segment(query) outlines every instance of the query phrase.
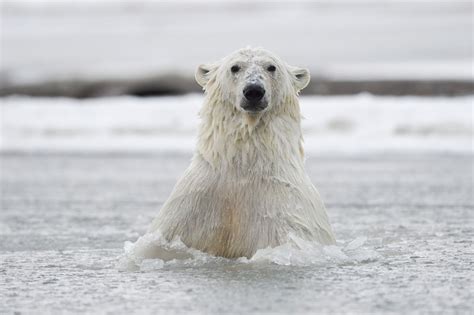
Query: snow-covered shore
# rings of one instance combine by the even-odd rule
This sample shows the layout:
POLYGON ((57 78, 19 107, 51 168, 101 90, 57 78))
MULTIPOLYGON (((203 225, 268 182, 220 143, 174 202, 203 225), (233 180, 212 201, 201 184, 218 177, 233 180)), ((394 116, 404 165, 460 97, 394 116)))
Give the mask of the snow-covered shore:
MULTIPOLYGON (((107 152, 111 151, 160 152, 193 152, 199 120, 198 112, 203 100, 202 95, 193 94, 185 96, 149 98, 123 97, 88 99, 9 97, 0 99, 1 127, 1 151, 36 151, 92 151, 107 152)), ((317 97, 301 97, 301 104, 304 117, 303 126, 306 152, 314 153, 347 153, 415 151, 472 153, 474 97, 439 98, 421 97, 378 97, 362 94, 357 96, 317 97)))

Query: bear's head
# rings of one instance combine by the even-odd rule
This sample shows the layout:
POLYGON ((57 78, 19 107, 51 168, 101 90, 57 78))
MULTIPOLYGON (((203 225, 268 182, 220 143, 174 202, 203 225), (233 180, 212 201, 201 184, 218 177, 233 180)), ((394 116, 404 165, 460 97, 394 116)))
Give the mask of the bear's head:
POLYGON ((300 90, 306 87, 310 80, 309 70, 288 65, 277 56, 269 51, 259 48, 245 48, 235 52, 215 63, 200 65, 197 70, 195 76, 196 80, 208 94, 216 94, 224 106, 234 106, 236 110, 252 115, 258 115, 271 110, 279 106, 284 106, 287 100, 295 98, 300 90))

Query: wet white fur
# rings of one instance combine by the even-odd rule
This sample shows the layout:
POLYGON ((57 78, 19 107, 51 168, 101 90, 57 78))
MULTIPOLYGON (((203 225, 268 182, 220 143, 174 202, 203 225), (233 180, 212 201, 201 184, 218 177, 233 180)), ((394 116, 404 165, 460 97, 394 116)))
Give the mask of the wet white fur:
POLYGON ((299 91, 307 85, 310 78, 307 70, 287 65, 273 54, 262 49, 245 48, 211 65, 201 65, 196 72, 196 80, 205 90, 206 97, 200 113, 202 121, 200 126, 197 149, 190 165, 176 185, 171 195, 162 208, 150 228, 151 232, 158 230, 169 240, 179 237, 187 246, 219 256, 229 257, 252 256, 257 249, 276 246, 286 242, 289 232, 304 239, 325 244, 333 244, 335 240, 321 198, 304 170, 300 109, 297 97, 299 91), (243 86, 253 80, 264 85, 269 106, 260 114, 249 114, 240 108, 243 86), (242 70, 235 74, 230 71, 231 66, 238 64, 242 70), (266 69, 271 64, 277 67, 276 72, 270 72, 266 69))

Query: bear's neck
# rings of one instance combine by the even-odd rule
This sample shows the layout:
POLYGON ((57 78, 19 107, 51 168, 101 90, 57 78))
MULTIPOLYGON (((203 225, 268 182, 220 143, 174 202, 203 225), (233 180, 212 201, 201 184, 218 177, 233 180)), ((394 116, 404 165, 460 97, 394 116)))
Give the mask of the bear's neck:
POLYGON ((237 110, 232 104, 206 102, 200 114, 202 121, 200 127, 198 145, 196 154, 204 159, 215 169, 233 170, 239 173, 251 174, 274 175, 289 169, 302 169, 304 160, 302 146, 301 119, 298 101, 295 97, 265 113, 256 115, 250 115, 237 110))

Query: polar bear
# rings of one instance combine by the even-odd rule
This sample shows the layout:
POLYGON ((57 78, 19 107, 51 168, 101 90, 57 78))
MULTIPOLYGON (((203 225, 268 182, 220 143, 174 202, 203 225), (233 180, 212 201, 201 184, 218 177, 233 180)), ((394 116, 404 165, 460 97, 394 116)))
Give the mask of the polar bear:
POLYGON ((309 83, 310 75, 306 69, 289 66, 274 54, 263 49, 246 48, 237 51, 217 62, 198 66, 195 77, 205 92, 205 99, 200 114, 201 119, 197 147, 190 165, 177 184, 150 227, 149 232, 160 232, 169 241, 179 238, 187 246, 210 254, 229 258, 250 257, 259 249, 277 246, 286 242, 290 234, 304 239, 322 244, 334 244, 335 241, 322 200, 305 171, 300 109, 297 94, 309 83))

